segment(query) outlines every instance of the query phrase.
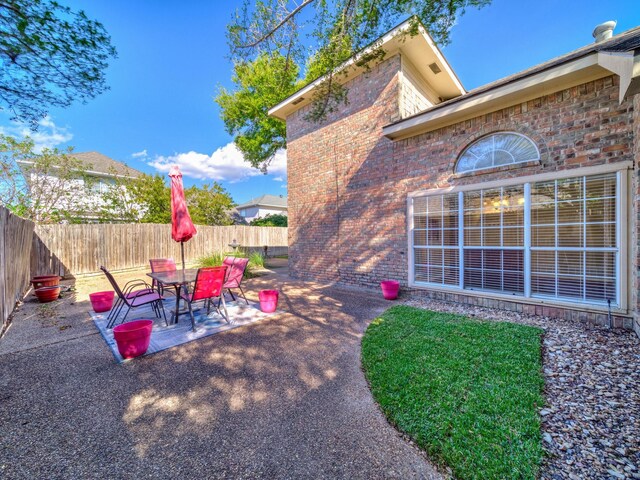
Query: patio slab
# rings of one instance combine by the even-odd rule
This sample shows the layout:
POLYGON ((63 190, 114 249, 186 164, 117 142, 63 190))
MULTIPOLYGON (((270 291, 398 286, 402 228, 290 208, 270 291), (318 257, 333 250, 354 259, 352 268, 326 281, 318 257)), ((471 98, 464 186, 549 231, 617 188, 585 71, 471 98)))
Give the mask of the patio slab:
POLYGON ((104 286, 100 277, 79 282, 75 293, 55 310, 66 318, 47 318, 27 302, 0 344, 0 474, 6 478, 130 478, 135 477, 256 478, 441 478, 432 465, 388 424, 373 401, 360 368, 360 340, 367 323, 391 304, 375 295, 289 279, 279 268, 266 276, 247 281, 249 299, 256 300, 258 289, 278 287, 281 291, 279 315, 118 366, 87 313, 90 307, 86 294, 104 286))

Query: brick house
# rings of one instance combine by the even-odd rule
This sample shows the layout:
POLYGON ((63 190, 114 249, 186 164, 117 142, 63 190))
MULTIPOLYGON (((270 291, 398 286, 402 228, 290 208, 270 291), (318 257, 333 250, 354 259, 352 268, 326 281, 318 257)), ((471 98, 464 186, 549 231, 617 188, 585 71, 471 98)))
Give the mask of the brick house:
POLYGON ((423 28, 417 36, 401 38, 406 22, 379 40, 387 56, 369 71, 359 70, 352 61, 344 65, 349 103, 318 124, 305 120, 318 79, 271 109, 270 114, 287 122, 289 213, 289 262, 294 276, 355 286, 374 287, 384 278, 399 279, 403 289, 432 298, 599 323, 608 322, 610 310, 614 326, 640 329, 638 258, 640 200, 635 162, 640 158, 640 76, 640 27, 611 37, 611 27, 604 28, 596 42, 548 62, 468 92, 423 28))

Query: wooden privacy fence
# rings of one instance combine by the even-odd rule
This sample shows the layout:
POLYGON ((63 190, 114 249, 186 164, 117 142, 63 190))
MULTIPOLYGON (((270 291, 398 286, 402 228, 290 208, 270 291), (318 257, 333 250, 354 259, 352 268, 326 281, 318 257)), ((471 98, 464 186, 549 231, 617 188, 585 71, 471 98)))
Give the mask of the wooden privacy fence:
MULTIPOLYGON (((180 244, 171 239, 171 225, 149 224, 84 224, 80 225, 36 225, 31 252, 31 271, 33 275, 48 273, 63 275, 79 275, 98 272, 101 264, 112 270, 121 270, 148 266, 149 258, 174 258, 178 262, 180 258, 180 244)), ((267 245, 269 255, 284 254, 287 250, 287 227, 225 226, 197 226, 198 234, 185 244, 185 261, 191 263, 203 256, 217 252, 232 251, 230 245, 234 240, 244 248, 262 250, 267 245)))
POLYGON ((0 328, 1 332, 17 301, 21 300, 29 284, 30 278, 30 247, 34 230, 34 223, 11 214, 6 208, 0 206, 0 328))

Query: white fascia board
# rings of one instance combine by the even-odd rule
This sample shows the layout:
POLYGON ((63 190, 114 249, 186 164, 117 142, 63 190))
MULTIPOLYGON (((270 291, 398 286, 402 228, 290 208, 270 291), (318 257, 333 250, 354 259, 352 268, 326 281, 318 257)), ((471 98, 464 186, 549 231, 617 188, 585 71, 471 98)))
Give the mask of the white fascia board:
POLYGON ((493 111, 530 100, 557 91, 610 75, 610 71, 602 67, 598 62, 598 55, 594 53, 584 57, 552 68, 492 89, 477 95, 472 95, 442 107, 437 106, 423 113, 397 123, 383 127, 383 134, 387 137, 393 139, 407 138, 416 135, 427 132, 493 111))
MULTIPOLYGON (((410 25, 410 20, 407 20, 378 40, 371 46, 367 48, 360 53, 353 56, 335 70, 339 72, 354 66, 358 59, 378 48, 383 47, 399 34, 407 30, 410 25)), ((296 92, 268 110, 268 115, 284 120, 286 119, 286 115, 281 114, 281 110, 312 91, 327 79, 327 75, 324 75, 296 92)))
POLYGON ((599 65, 613 73, 617 74, 620 78, 619 103, 622 103, 625 99, 633 81, 637 82, 640 77, 640 66, 636 65, 638 58, 634 57, 634 52, 598 52, 598 61, 599 65))
MULTIPOLYGON (((378 48, 384 48, 388 54, 392 55, 402 51, 403 42, 398 37, 411 27, 411 18, 404 22, 377 40, 370 46, 356 54, 336 69, 336 73, 349 69, 353 69, 344 81, 349 80, 365 69, 356 65, 359 59, 378 48)), ((283 120, 294 111, 311 102, 311 93, 327 79, 327 74, 317 79, 296 92, 268 110, 268 115, 283 120), (293 105, 295 101, 299 101, 297 105, 293 105)), ((461 94, 466 92, 460 81, 447 61, 433 41, 424 27, 419 24, 419 32, 416 37, 420 36, 429 47, 441 66, 444 67, 444 71, 461 94)))

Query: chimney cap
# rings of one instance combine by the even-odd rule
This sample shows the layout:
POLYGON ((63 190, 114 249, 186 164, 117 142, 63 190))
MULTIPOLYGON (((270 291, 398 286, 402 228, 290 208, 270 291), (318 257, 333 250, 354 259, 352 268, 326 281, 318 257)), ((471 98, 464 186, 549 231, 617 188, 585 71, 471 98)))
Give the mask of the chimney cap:
POLYGON ((592 34, 595 39, 595 42, 598 43, 607 40, 613 36, 613 31, 617 24, 617 21, 608 21, 603 23, 596 26, 592 34))

